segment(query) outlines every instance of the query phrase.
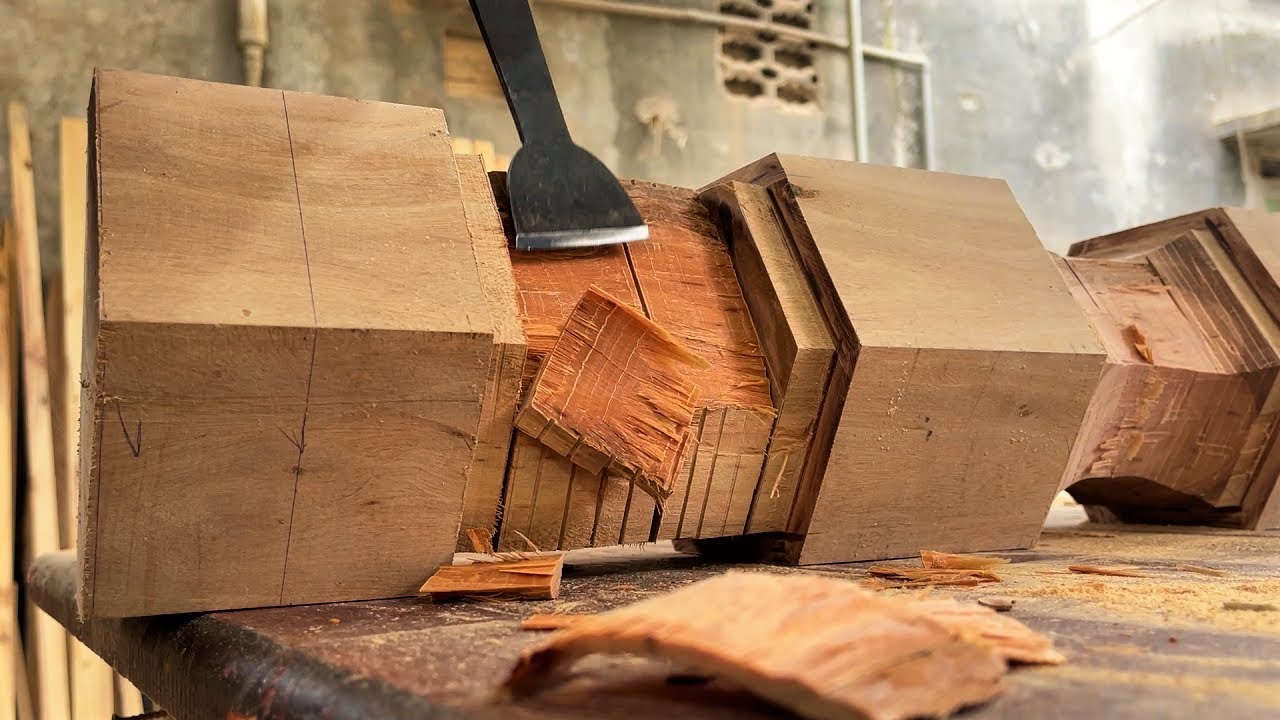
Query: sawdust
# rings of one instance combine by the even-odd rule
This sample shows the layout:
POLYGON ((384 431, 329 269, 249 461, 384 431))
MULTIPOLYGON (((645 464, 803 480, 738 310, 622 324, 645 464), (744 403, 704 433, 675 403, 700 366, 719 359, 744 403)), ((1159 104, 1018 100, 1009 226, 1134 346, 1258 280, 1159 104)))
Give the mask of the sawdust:
POLYGON ((1280 613, 1254 612, 1236 612, 1224 610, 1224 602, 1263 602, 1280 597, 1280 579, 1266 579, 1247 582, 1225 582, 1216 578, 1183 576, 1134 578, 1116 577, 1103 580, 1080 576, 1061 576, 1051 579, 1038 577, 1025 582, 1009 583, 1001 590, 1005 595, 1027 598, 1056 598, 1088 604, 1118 613, 1142 617, 1175 625, 1207 624, 1216 628, 1249 632, 1280 634, 1280 613))

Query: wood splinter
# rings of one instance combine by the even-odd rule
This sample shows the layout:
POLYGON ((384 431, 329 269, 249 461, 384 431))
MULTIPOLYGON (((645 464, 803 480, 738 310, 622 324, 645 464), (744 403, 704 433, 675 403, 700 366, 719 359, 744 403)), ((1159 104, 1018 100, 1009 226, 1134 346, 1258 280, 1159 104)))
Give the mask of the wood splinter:
POLYGON ((429 594, 433 601, 448 600, 472 597, 493 597, 532 600, 545 600, 558 598, 563 565, 563 553, 542 555, 493 562, 477 562, 442 567, 423 584, 419 592, 429 594))
POLYGON ((513 698, 528 695, 561 681, 579 658, 596 653, 639 654, 666 658, 692 674, 725 680, 804 717, 874 720, 945 716, 960 708, 984 702, 1000 694, 1008 663, 1059 663, 1064 661, 1049 639, 987 608, 944 598, 885 597, 846 581, 812 575, 731 572, 609 612, 583 617, 524 653, 505 684, 513 698))
POLYGON ((553 350, 544 361, 516 421, 517 427, 594 475, 606 469, 627 477, 661 505, 671 494, 699 396, 699 388, 685 377, 682 368, 706 368, 707 362, 683 346, 675 337, 623 302, 593 286, 586 291, 565 324, 553 350))

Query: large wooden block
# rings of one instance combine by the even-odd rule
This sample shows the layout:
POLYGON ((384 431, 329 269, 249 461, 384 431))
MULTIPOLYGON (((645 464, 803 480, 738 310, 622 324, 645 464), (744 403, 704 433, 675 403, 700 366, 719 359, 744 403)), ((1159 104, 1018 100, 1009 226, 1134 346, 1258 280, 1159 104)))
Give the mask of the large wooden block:
POLYGON ((1008 189, 1002 181, 775 154, 726 178, 766 187, 834 345, 835 356, 788 521, 784 556, 792 562, 809 563, 866 560, 913 555, 923 548, 970 551, 1028 547, 1036 539, 1102 367, 1104 352, 1008 189))
POLYGON ((1253 529, 1280 528, 1280 454, 1275 447, 1280 409, 1280 293, 1276 280, 1280 265, 1280 218, 1257 212, 1223 208, 1206 210, 1078 243, 1059 265, 1108 349, 1108 361, 1062 484, 1096 516, 1143 522, 1203 523, 1253 529))
POLYGON ((91 218, 87 252, 81 499, 82 611, 91 616, 121 616, 385 597, 412 593, 453 551, 495 340, 443 116, 434 110, 100 70, 91 102, 91 218))

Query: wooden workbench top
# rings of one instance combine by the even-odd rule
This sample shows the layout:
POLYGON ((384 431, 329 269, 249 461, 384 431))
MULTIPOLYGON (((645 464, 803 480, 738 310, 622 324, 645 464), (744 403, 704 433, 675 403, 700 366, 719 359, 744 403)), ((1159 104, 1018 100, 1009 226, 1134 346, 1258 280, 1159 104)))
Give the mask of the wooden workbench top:
MULTIPOLYGON (((577 680, 513 706, 491 698, 521 649, 543 636, 518 629, 520 619, 535 612, 597 612, 721 572, 726 567, 657 547, 615 558, 592 550, 570 556, 559 601, 539 602, 464 602, 436 605, 420 598, 134 619, 77 621, 74 604, 75 559, 68 552, 41 557, 30 572, 29 589, 37 603, 180 720, 243 718, 509 718, 748 718, 772 716, 778 711, 735 690, 717 684, 693 686, 670 682, 671 667, 628 658, 591 658, 578 665, 577 680)), ((1000 595, 1016 598, 1012 616, 1053 637, 1070 661, 1061 667, 1015 669, 1004 697, 965 716, 971 718, 1187 718, 1280 716, 1280 611, 1224 610, 1224 601, 1280 605, 1280 534, 1092 526, 1047 530, 1035 550, 1006 553, 1014 562, 1001 568, 1003 583, 947 591, 961 598, 1000 595), (1076 575, 1064 571, 1072 562, 1137 567, 1148 577, 1135 578, 1076 575), (1181 564, 1227 571, 1223 577, 1181 569, 1181 564)), ((815 572, 863 577, 865 565, 841 565, 807 569, 766 568, 778 573, 815 572)))

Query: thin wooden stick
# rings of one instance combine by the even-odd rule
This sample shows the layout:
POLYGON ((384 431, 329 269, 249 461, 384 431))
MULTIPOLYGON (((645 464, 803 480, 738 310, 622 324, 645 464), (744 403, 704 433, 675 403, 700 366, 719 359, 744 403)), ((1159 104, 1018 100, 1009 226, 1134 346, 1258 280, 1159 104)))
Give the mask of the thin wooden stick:
POLYGON ((116 702, 116 714, 122 717, 134 717, 142 714, 145 710, 142 695, 138 688, 127 679, 116 673, 115 678, 116 702))
MULTIPOLYGON (((77 540, 76 513, 78 493, 81 355, 83 334, 87 192, 87 122, 78 118, 62 118, 60 126, 60 150, 62 337, 61 369, 63 430, 61 451, 65 459, 61 510, 64 548, 75 548, 77 540)), ((74 637, 69 637, 72 720, 99 720, 112 714, 114 707, 113 675, 110 666, 74 637)))
POLYGON ((14 502, 16 485, 14 400, 16 328, 13 319, 13 296, 12 259, 15 234, 11 219, 5 218, 0 234, 0 581, 3 585, 3 605, 0 609, 0 714, 0 720, 13 720, 16 703, 16 674, 15 659, 21 655, 16 608, 16 584, 11 581, 14 576, 15 534, 14 502))
MULTIPOLYGON (((60 549, 57 499, 43 306, 39 248, 29 130, 26 109, 21 103, 11 101, 8 105, 11 183, 15 216, 18 302, 22 332, 23 400, 28 473, 27 521, 29 558, 60 549)), ((32 620, 33 651, 36 657, 37 707, 41 720, 64 720, 70 716, 66 633, 56 621, 32 604, 28 615, 32 620)))

